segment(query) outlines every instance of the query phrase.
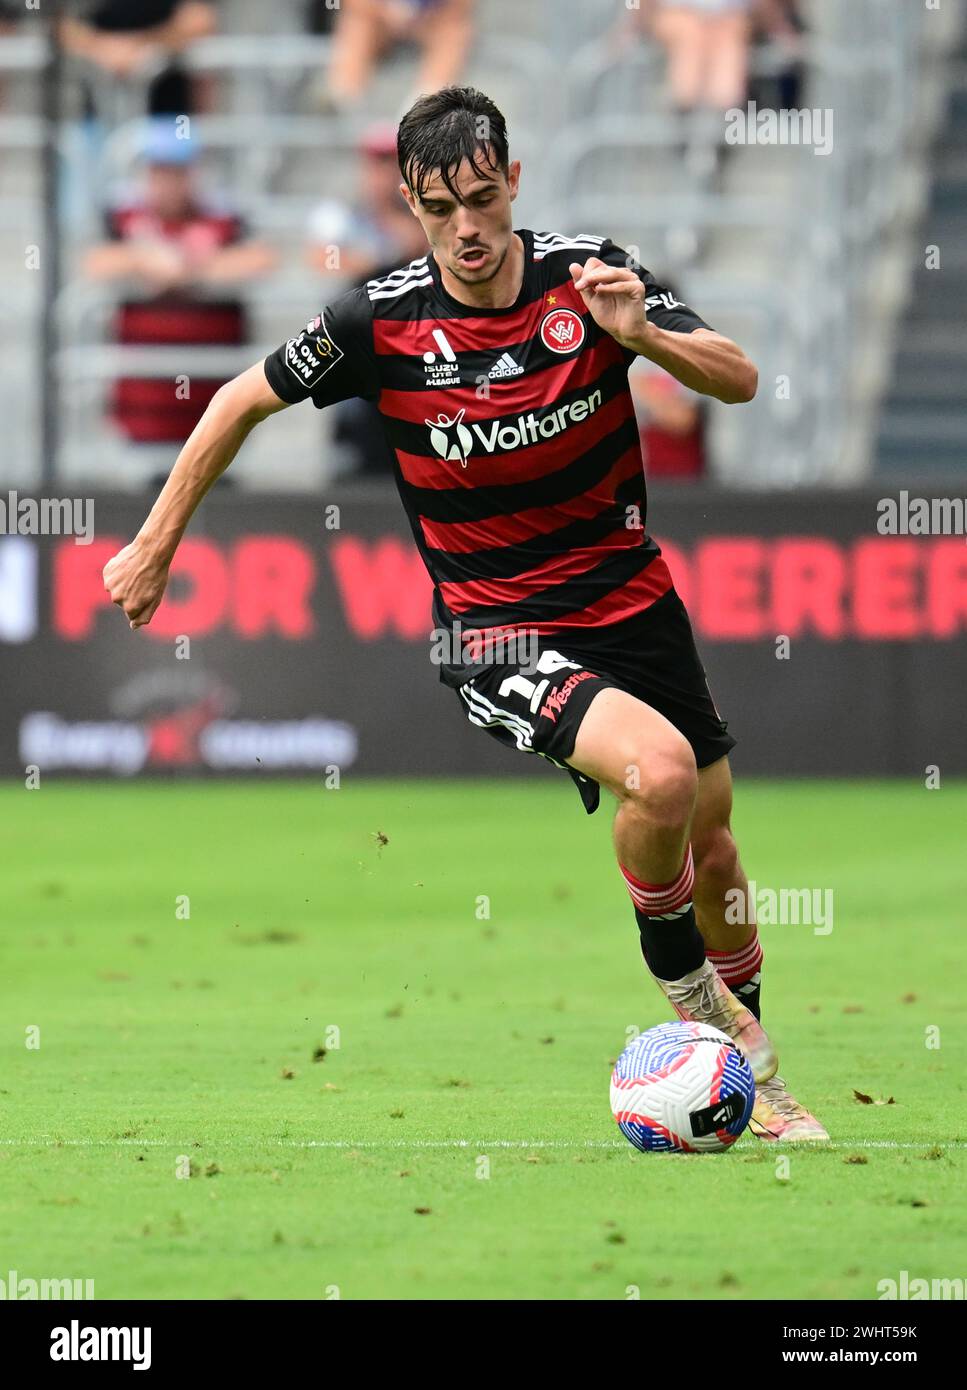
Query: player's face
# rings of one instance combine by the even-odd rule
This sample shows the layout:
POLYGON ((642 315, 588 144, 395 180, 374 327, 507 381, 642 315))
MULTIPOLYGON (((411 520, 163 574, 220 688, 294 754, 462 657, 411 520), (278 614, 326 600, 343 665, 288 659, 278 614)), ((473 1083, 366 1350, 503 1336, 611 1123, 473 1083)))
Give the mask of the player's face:
POLYGON ((474 169, 468 160, 464 160, 452 181, 460 197, 458 202, 439 174, 435 174, 419 198, 404 183, 400 189, 423 228, 437 262, 455 278, 469 285, 483 284, 493 279, 503 266, 513 235, 512 204, 518 193, 520 162, 513 161, 506 176, 500 169, 486 170, 484 177, 474 169))

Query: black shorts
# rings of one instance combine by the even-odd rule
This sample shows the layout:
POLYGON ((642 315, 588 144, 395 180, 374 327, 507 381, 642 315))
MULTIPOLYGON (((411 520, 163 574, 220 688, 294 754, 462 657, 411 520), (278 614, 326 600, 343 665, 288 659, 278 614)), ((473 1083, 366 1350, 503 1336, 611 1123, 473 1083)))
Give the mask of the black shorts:
POLYGON ((736 744, 715 707, 684 605, 673 589, 639 615, 610 626, 582 631, 576 629, 536 639, 536 659, 496 663, 457 688, 469 719, 507 746, 538 755, 565 769, 575 782, 588 814, 597 809, 601 793, 597 782, 567 766, 582 719, 596 694, 604 688, 619 688, 644 702, 668 719, 691 744, 699 769, 726 755, 736 744))

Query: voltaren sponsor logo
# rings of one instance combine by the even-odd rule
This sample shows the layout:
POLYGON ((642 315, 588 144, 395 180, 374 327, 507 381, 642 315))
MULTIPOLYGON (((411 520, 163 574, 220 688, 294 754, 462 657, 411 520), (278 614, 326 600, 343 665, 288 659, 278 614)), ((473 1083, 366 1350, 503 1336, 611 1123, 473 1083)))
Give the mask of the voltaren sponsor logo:
POLYGON ((465 468, 474 443, 479 443, 486 453, 508 452, 529 446, 554 437, 593 415, 602 403, 602 391, 596 390, 587 398, 539 412, 532 411, 513 422, 492 421, 484 425, 474 423, 468 427, 464 421, 465 409, 452 418, 441 414, 437 420, 426 419, 432 445, 436 453, 446 460, 458 459, 465 468))
POLYGON ((532 412, 521 416, 513 423, 490 422, 485 426, 475 423, 471 426, 473 433, 486 452, 509 451, 529 446, 554 437, 574 425, 583 422, 602 405, 602 392, 598 389, 585 399, 572 402, 545 412, 532 412))

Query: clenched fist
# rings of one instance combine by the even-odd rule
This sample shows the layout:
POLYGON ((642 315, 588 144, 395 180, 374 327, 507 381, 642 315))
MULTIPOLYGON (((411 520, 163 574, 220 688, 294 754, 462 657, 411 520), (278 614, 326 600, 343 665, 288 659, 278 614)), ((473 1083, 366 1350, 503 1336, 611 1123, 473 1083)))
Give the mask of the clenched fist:
POLYGON ((640 277, 629 268, 612 266, 595 257, 590 257, 584 264, 574 263, 569 267, 574 285, 597 324, 621 344, 637 350, 635 346, 648 331, 648 319, 645 305, 646 289, 640 277))
POLYGON ((168 578, 168 562, 157 557, 135 540, 125 547, 106 564, 103 571, 104 585, 113 602, 122 608, 133 630, 150 622, 163 597, 168 578))

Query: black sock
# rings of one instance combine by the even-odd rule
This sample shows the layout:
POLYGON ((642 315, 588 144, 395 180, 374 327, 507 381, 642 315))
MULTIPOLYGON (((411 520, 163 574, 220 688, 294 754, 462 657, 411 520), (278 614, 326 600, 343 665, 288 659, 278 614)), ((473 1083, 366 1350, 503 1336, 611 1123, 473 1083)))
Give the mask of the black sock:
POLYGON ((761 1021, 761 1006, 760 1002, 761 982, 761 975, 757 972, 753 979, 746 983, 738 986, 731 986, 732 991, 745 1007, 751 1011, 757 1020, 761 1021))
POLYGON ((689 906, 683 913, 672 920, 648 916, 636 907, 635 914, 639 929, 642 954, 650 972, 661 980, 676 980, 700 968, 706 958, 703 939, 697 927, 693 906, 689 906))

